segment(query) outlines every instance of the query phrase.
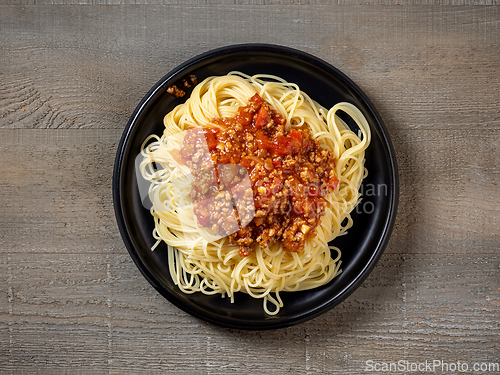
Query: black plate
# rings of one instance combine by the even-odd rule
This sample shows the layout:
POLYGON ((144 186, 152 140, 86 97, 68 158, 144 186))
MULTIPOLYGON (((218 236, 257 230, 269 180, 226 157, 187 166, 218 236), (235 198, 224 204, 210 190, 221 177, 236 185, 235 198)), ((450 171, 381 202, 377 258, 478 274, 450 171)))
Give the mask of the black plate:
POLYGON ((386 129, 380 117, 367 97, 354 83, 336 68, 313 56, 297 50, 273 45, 250 44, 231 46, 210 51, 194 58, 181 65, 162 78, 146 95, 135 110, 126 127, 119 145, 114 168, 113 185, 114 206, 119 229, 130 255, 144 276, 156 290, 176 306, 197 317, 219 325, 242 329, 271 329, 293 325, 315 317, 340 303, 360 285, 375 266, 387 243, 394 223, 398 200, 398 179, 395 155, 386 129), (251 75, 259 73, 273 74, 295 83, 312 98, 328 109, 340 101, 353 102, 363 113, 372 129, 372 141, 366 152, 366 164, 369 174, 363 183, 364 194, 361 208, 364 213, 353 213, 354 226, 348 233, 332 242, 342 250, 342 273, 329 284, 314 290, 281 294, 284 306, 277 316, 268 316, 264 313, 261 300, 256 300, 241 292, 236 295, 234 304, 218 295, 208 296, 201 293, 183 294, 173 283, 168 273, 166 245, 161 245, 153 252, 149 249, 155 242, 152 236, 154 223, 149 211, 142 207, 134 172, 134 162, 144 138, 153 133, 161 135, 163 131, 163 117, 178 104, 184 101, 188 96, 178 99, 167 93, 165 89, 186 75, 195 74, 200 81, 209 76, 224 75, 234 69, 251 75))

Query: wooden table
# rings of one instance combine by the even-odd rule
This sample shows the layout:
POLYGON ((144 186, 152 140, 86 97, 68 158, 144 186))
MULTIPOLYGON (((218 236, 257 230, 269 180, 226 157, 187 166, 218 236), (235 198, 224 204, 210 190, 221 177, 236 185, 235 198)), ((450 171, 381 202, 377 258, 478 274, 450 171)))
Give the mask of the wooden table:
POLYGON ((0 8, 0 199, 0 374, 171 373, 219 374, 224 373, 359 374, 369 370, 380 374, 385 362, 405 366, 392 373, 409 373, 420 364, 442 361, 431 373, 457 373, 467 363, 470 374, 477 363, 476 373, 491 373, 483 365, 499 363, 500 285, 499 281, 500 207, 500 11, 498 0, 430 1, 368 0, 353 0, 330 6, 326 0, 220 0, 209 6, 203 0, 155 2, 147 5, 117 5, 126 1, 98 1, 103 5, 85 5, 86 1, 28 1, 8 0, 0 8), (389 129, 398 158, 401 190, 399 210, 392 238, 380 262, 364 284, 342 304, 312 321, 287 329, 256 332, 225 329, 201 321, 174 307, 150 286, 132 262, 119 235, 112 204, 111 179, 117 143, 132 111, 151 86, 171 69, 196 54, 221 46, 248 42, 273 43, 297 48, 326 60, 352 78, 372 100, 389 129))

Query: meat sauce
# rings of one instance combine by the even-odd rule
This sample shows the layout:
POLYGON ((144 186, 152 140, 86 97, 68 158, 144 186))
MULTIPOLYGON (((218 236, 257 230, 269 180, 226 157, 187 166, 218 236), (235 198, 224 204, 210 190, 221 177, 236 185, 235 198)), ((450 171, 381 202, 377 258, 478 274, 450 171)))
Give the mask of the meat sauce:
POLYGON ((210 228, 213 232, 227 234, 231 242, 240 245, 240 256, 246 256, 251 253, 253 244, 257 243, 263 247, 279 241, 287 251, 301 252, 307 238, 315 235, 315 230, 326 210, 327 202, 324 197, 335 189, 338 183, 334 170, 336 162, 333 153, 321 147, 318 141, 312 139, 308 129, 300 128, 285 130, 286 120, 256 93, 246 106, 240 107, 234 117, 213 119, 214 128, 208 129, 195 128, 188 131, 180 151, 181 158, 195 174, 196 182, 192 187, 191 195, 195 203, 194 211, 200 225, 210 228), (238 221, 238 227, 228 224, 235 215, 238 221), (240 183, 246 175, 251 183, 245 185, 240 183))

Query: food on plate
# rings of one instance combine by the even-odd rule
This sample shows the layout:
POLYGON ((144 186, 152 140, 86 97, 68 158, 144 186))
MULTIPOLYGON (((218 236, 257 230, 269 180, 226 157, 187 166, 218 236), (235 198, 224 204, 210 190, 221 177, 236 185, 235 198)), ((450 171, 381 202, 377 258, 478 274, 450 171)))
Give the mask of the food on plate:
POLYGON ((165 116, 163 136, 152 135, 144 141, 140 157, 140 175, 150 183, 148 194, 152 204, 151 213, 155 221, 154 237, 157 241, 153 249, 163 241, 167 244, 170 274, 178 287, 185 293, 223 294, 234 301, 235 293, 240 291, 263 300, 264 311, 270 315, 277 314, 283 305, 279 292, 312 289, 328 283, 341 272, 340 250, 328 243, 354 225, 350 215, 359 200, 361 183, 367 172, 364 166, 364 155, 371 138, 368 123, 360 111, 351 103, 337 103, 329 111, 312 100, 295 85, 275 76, 265 75, 248 76, 238 71, 224 76, 210 77, 195 86, 189 98, 165 116), (359 131, 356 135, 338 115, 337 111, 344 111, 358 125, 359 131))

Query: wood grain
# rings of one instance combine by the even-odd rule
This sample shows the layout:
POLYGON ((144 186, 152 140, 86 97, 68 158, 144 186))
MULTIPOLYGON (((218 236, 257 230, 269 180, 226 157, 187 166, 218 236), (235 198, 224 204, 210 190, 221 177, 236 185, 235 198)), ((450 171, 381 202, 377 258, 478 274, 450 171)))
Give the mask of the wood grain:
POLYGON ((4 3, 11 5, 103 5, 181 5, 187 7, 209 5, 224 5, 229 6, 240 5, 244 6, 259 5, 271 6, 275 5, 280 6, 301 5, 299 6, 336 5, 376 5, 391 6, 395 5, 416 6, 440 5, 449 6, 470 6, 499 5, 499 0, 219 0, 215 1, 207 0, 191 0, 187 1, 179 0, 40 0, 5 0, 4 3))
POLYGON ((372 5, 322 6, 318 0, 283 6, 270 0, 266 5, 213 5, 192 1, 192 5, 63 6, 53 5, 0 5, 0 194, 0 374, 192 373, 363 374, 367 361, 384 362, 437 360, 499 363, 500 307, 500 197, 499 193, 500 101, 499 8, 479 6, 447 6, 391 7, 372 5), (195 54, 223 45, 248 42, 270 42, 298 48, 324 58, 352 78, 371 98, 389 129, 399 162, 401 198, 394 233, 379 264, 364 284, 338 307, 311 321, 291 328, 264 332, 247 332, 216 327, 185 314, 161 297, 145 280, 131 260, 118 233, 112 205, 111 176, 117 144, 130 114, 148 89, 169 70, 195 54))
POLYGON ((0 8, 0 23, 4 37, 2 49, 5 57, 0 63, 3 79, 0 112, 1 128, 122 128, 138 102, 154 83, 175 66, 199 53, 224 45, 251 42, 265 42, 292 46, 314 54, 337 67, 351 78, 367 93, 391 128, 452 126, 466 119, 475 127, 498 128, 499 84, 498 77, 500 34, 499 25, 500 7, 441 7, 391 8, 368 6, 341 7, 319 6, 290 6, 285 13, 279 7, 239 6, 182 7, 128 6, 123 7, 35 6, 20 7, 7 6, 0 8), (243 24, 238 20, 244 15, 243 24))

